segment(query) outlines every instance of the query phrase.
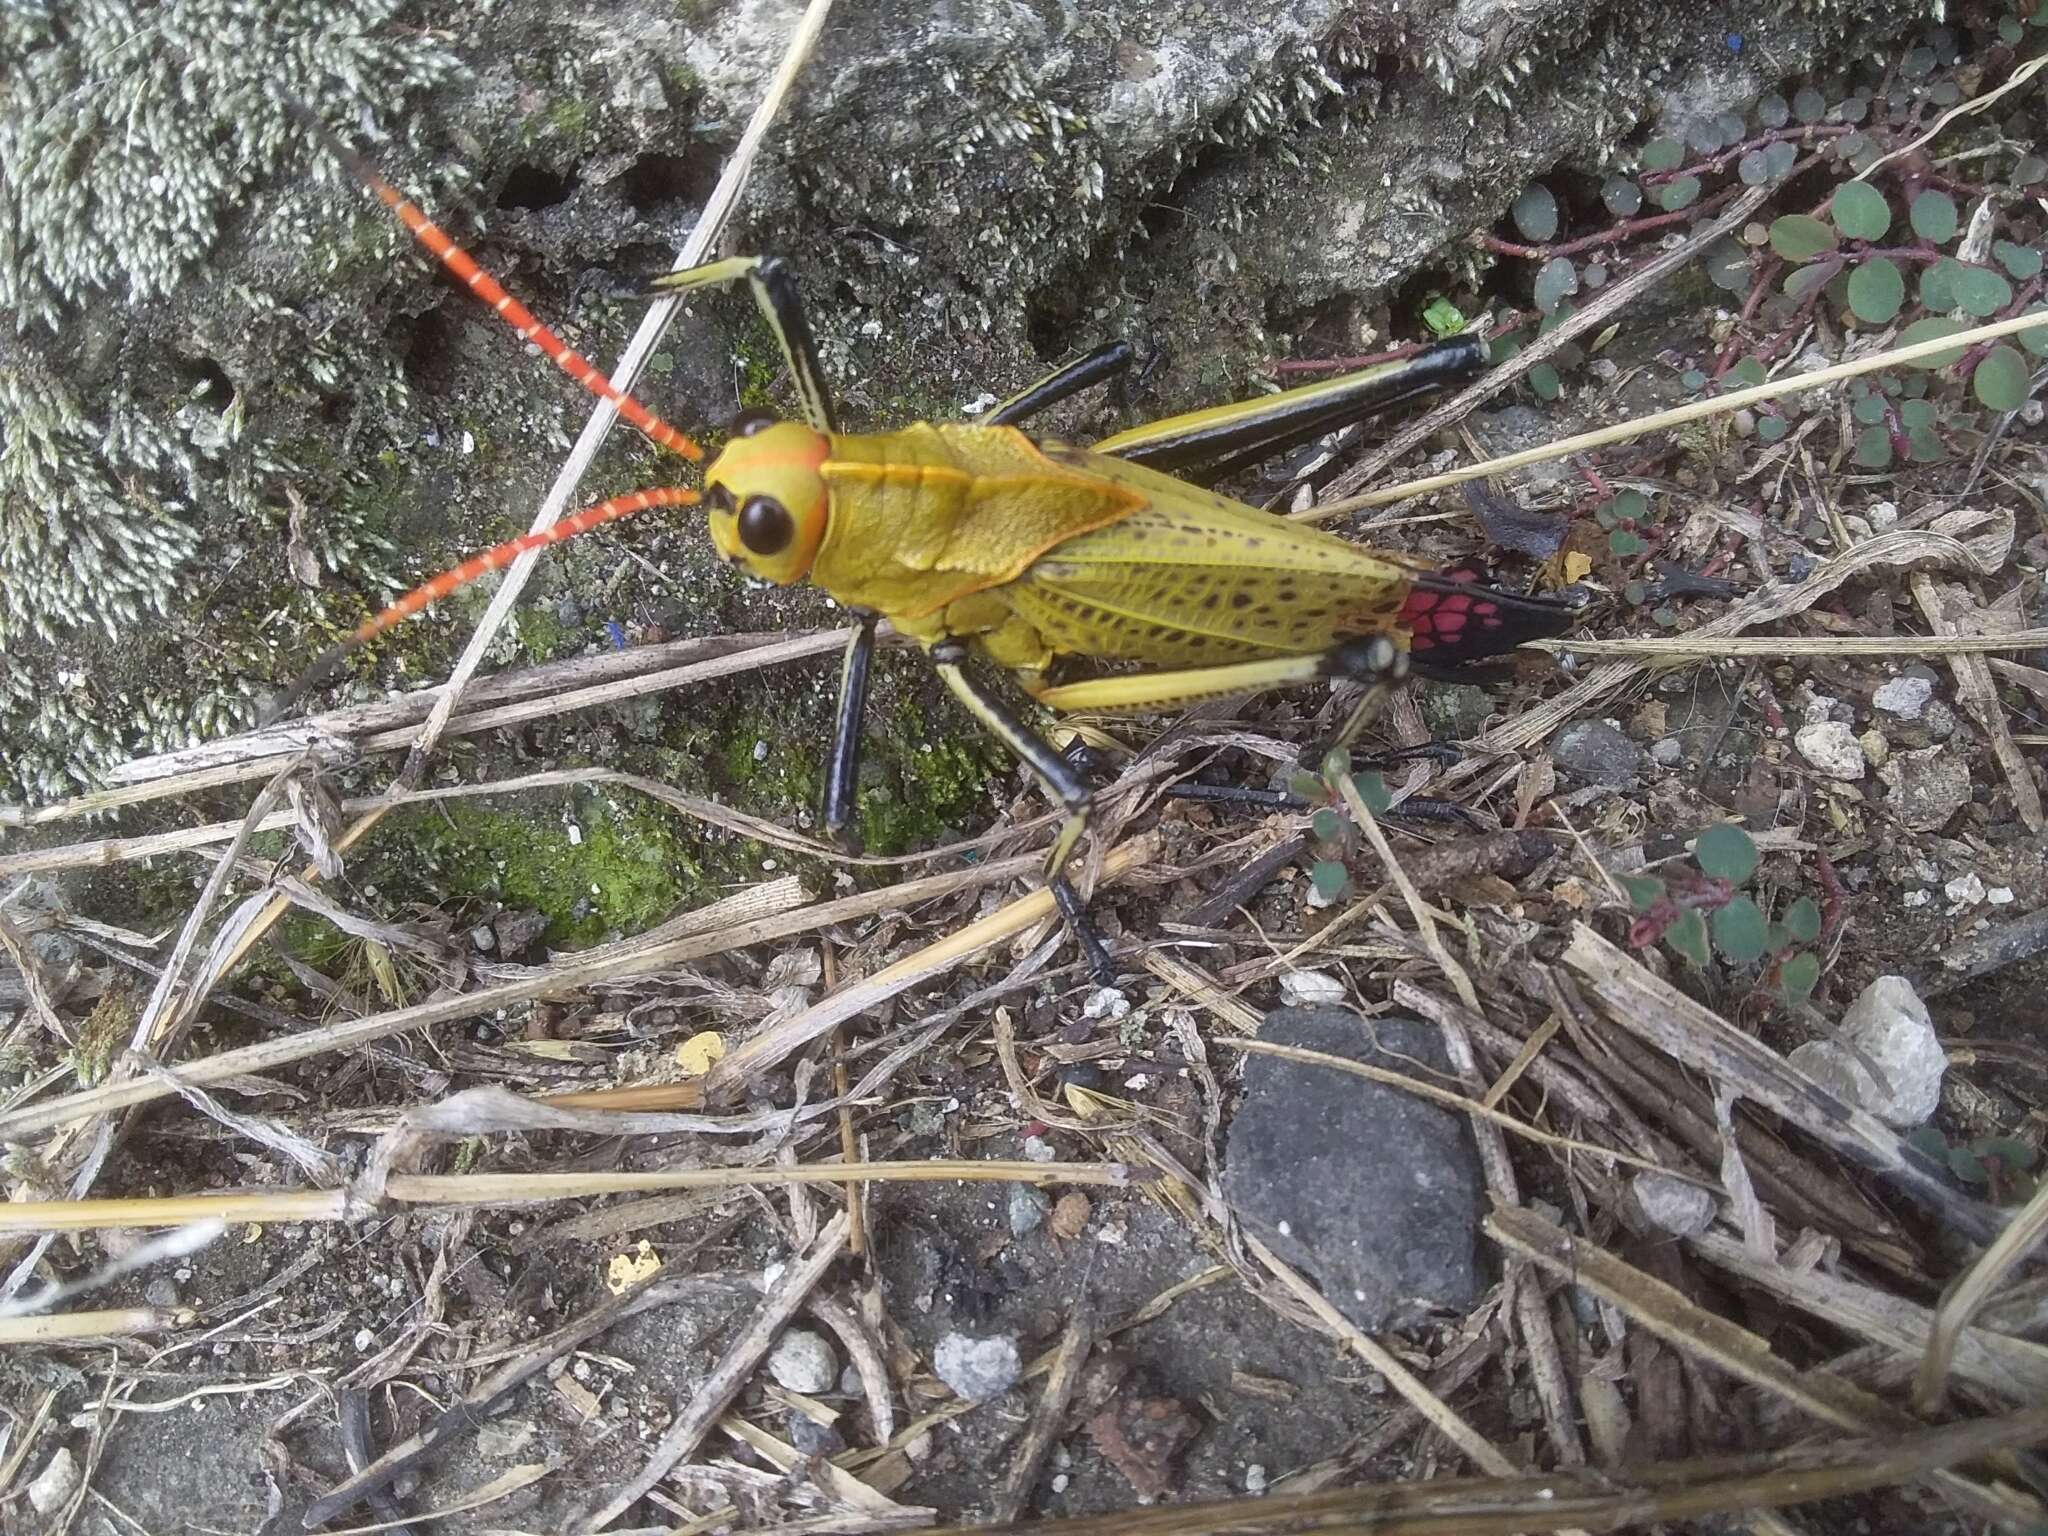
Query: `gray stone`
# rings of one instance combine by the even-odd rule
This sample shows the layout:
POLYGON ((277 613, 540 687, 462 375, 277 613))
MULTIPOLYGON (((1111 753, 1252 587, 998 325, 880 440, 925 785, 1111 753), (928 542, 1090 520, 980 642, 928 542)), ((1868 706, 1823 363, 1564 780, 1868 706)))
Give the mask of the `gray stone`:
POLYGON ((768 1372, 777 1383, 790 1391, 813 1396, 833 1391, 839 1377, 839 1363, 832 1345, 819 1334, 806 1329, 792 1328, 785 1332, 775 1345, 767 1361, 768 1372))
POLYGON ((1938 745, 1919 750, 1897 752, 1878 768, 1878 777, 1887 787, 1886 807, 1895 820, 1909 831, 1928 832, 1939 830, 1973 797, 1972 774, 1959 751, 1951 746, 1938 745))
POLYGON ((1552 755, 1557 767, 1580 782, 1628 790, 1638 785, 1644 756, 1640 748, 1614 725, 1600 719, 1576 722, 1559 733, 1552 745, 1552 755))
POLYGON ((67 1447, 60 1445, 26 1490, 30 1505, 40 1515, 53 1516, 68 1505, 78 1488, 82 1473, 73 1454, 67 1447))
POLYGON ((1845 781, 1859 780, 1864 777, 1867 765, 1864 751, 1851 727, 1837 721, 1819 721, 1802 726, 1795 734, 1794 744, 1801 757, 1823 776, 1845 781))
POLYGON ((1693 1236, 1705 1231, 1711 1224, 1717 1208, 1711 1192, 1693 1183, 1660 1173, 1642 1171, 1632 1179, 1633 1194, 1646 1217, 1657 1227, 1680 1236, 1693 1236))
POLYGON ((1873 706, 1878 710, 1906 720, 1919 719, 1933 695, 1934 686, 1931 679, 1913 674, 1907 674, 1889 680, 1877 688, 1872 695, 1873 706))
POLYGON ((1947 1059, 1933 1028, 1926 1006, 1906 977, 1892 975, 1878 977, 1848 1006, 1836 1039, 1808 1042, 1789 1054, 1792 1065, 1851 1102, 1875 1114, 1894 1127, 1904 1129, 1924 1124, 1936 1109, 1947 1059))
MULTIPOLYGON (((1256 1055, 1245 1066, 1245 1095, 1230 1128, 1225 1151, 1224 1192, 1240 1221, 1283 1258, 1311 1274, 1338 1308, 1367 1331, 1412 1324, 1433 1311, 1469 1309, 1485 1288, 1478 1231, 1484 1204, 1483 1183, 1469 1129, 1462 1117, 1412 1095, 1321 1066, 1256 1055)), ((1260 1038, 1405 1073, 1449 1070, 1438 1032, 1419 1021, 1387 1017, 1368 1022, 1346 1009, 1281 1009, 1267 1015, 1260 1038)))
POLYGON ((1048 1196, 1031 1186, 1019 1184, 1011 1187, 1007 1204, 1007 1222, 1013 1235, 1019 1237, 1025 1236, 1042 1224, 1052 1204, 1048 1196))
POLYGON ((955 1332, 941 1338, 933 1353, 933 1369, 938 1378, 963 1399, 979 1403, 1004 1393, 1022 1377, 1022 1362, 1015 1334, 981 1338, 955 1332))

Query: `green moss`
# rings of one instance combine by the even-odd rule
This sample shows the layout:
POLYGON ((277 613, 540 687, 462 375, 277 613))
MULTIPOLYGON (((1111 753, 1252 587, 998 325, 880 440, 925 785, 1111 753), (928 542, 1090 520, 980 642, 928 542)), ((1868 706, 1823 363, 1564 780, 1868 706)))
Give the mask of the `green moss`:
POLYGON ((572 637, 553 611, 547 608, 521 607, 511 617, 522 646, 534 662, 546 662, 554 659, 571 645, 572 637))
POLYGON ((863 787, 857 806, 863 846, 873 854, 894 854, 925 847, 978 828, 990 813, 989 782, 1011 766, 999 748, 977 733, 948 737, 934 729, 921 700, 906 698, 877 742, 871 735, 868 748, 879 781, 863 787))
POLYGON ((408 899, 439 906, 452 902, 493 903, 537 912, 549 918, 548 942, 574 947, 597 943, 613 933, 632 934, 650 928, 705 889, 704 849, 693 846, 684 828, 657 810, 592 795, 577 797, 565 816, 560 805, 510 811, 457 802, 421 812, 416 828, 386 841, 368 857, 351 864, 356 881, 379 888, 381 905, 391 911, 408 899))

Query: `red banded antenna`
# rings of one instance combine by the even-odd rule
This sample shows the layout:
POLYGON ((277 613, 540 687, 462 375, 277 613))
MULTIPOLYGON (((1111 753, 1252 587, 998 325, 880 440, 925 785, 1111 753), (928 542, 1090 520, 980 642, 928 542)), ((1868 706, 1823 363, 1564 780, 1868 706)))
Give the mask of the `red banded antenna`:
POLYGON ((384 202, 414 236, 436 258, 524 340, 537 346, 548 359, 593 395, 614 405, 620 416, 655 444, 694 462, 702 460, 703 449, 609 379, 556 335, 368 162, 348 146, 304 104, 286 96, 283 103, 322 144, 331 155, 384 202))
POLYGON ((698 490, 682 487, 661 487, 642 490, 615 497, 562 518, 545 530, 520 535, 474 556, 430 579, 377 613, 315 660, 284 693, 270 700, 263 714, 264 724, 274 719, 302 694, 326 678, 348 654, 463 587, 510 564, 526 552, 570 539, 595 527, 659 507, 691 506, 701 501, 698 490))

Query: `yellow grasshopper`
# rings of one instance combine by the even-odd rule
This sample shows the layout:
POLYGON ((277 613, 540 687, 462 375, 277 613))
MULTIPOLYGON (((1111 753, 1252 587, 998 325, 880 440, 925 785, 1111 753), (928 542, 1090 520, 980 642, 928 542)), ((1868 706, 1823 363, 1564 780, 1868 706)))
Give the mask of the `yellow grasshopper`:
MULTIPOLYGON (((1510 595, 1404 555, 1363 548, 1163 473, 1163 468, 1251 462, 1480 368, 1485 346, 1469 336, 1336 380, 1144 425, 1083 448, 1026 435, 1022 421, 1129 365, 1129 347, 1113 344, 1055 372, 972 424, 920 424, 871 435, 840 432, 793 275, 777 258, 734 257, 657 280, 659 291, 746 282, 781 347, 802 406, 802 421, 744 411, 697 489, 661 486, 610 499, 475 556, 380 611, 310 667, 289 698, 350 650, 526 551, 654 507, 704 505, 713 542, 725 560, 776 585, 808 580, 853 612, 822 810, 827 832, 843 838, 853 821, 861 724, 877 619, 917 641, 954 697, 1025 764, 1069 813, 1047 859, 1046 876, 1059 906, 1101 971, 1107 963, 1061 870, 1085 828, 1091 789, 1074 767, 966 667, 970 645, 1013 673, 1032 697, 1055 710, 1145 711, 1327 678, 1374 684, 1337 737, 1348 744, 1415 655, 1451 666, 1568 629, 1578 610, 1567 600, 1510 595), (1152 669, 1062 683, 1050 680, 1063 657, 1137 663, 1152 669)), ((656 444, 698 462, 703 450, 576 354, 369 164, 304 111, 301 118, 448 270, 517 333, 656 444)))

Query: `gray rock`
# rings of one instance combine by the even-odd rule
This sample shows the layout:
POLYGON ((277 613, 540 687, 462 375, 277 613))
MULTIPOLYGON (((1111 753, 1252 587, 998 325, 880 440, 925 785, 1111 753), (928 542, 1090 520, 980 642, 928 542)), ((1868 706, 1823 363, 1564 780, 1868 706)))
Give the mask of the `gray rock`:
POLYGON ((1931 679, 1913 674, 1907 674, 1889 680, 1875 690, 1872 696, 1873 706, 1880 711, 1907 720, 1919 719, 1933 695, 1934 686, 1931 679))
POLYGON ((976 1402, 988 1400, 1010 1389, 1022 1376, 1022 1362, 1015 1334, 981 1338, 959 1333, 950 1333, 941 1338, 933 1353, 933 1369, 938 1378, 963 1399, 976 1402))
POLYGON ((1644 1172, 1636 1175, 1632 1181, 1633 1192, 1646 1217, 1657 1227, 1680 1236, 1692 1236, 1703 1232, 1711 1225, 1717 1207, 1711 1192, 1695 1184, 1660 1173, 1644 1172))
POLYGON ((73 1454, 67 1447, 60 1445, 26 1489, 30 1505, 40 1515, 53 1516, 68 1505, 78 1488, 82 1473, 73 1454))
POLYGON ((1819 721, 1802 726, 1795 734, 1794 744, 1801 757, 1823 776, 1845 781, 1861 780, 1865 775, 1867 763, 1864 751, 1851 727, 1837 721, 1819 721))
POLYGON ((1639 747, 1614 725, 1600 719, 1576 722, 1558 734, 1551 749, 1557 767, 1580 782, 1620 789, 1632 789, 1639 784, 1644 755, 1639 747))
MULTIPOLYGON (((1338 1308, 1367 1331, 1410 1324, 1433 1311, 1469 1309, 1484 1289, 1478 1226, 1483 1210, 1483 1183, 1469 1129, 1462 1117, 1406 1093, 1323 1067, 1255 1055, 1245 1066, 1245 1096, 1230 1127, 1225 1152, 1224 1191, 1240 1220, 1280 1256, 1312 1274, 1338 1308)), ((1267 1015, 1260 1037, 1402 1072, 1449 1069, 1437 1031, 1415 1020, 1383 1018, 1368 1023, 1347 1009, 1281 1009, 1267 1015)))
POLYGON ((1934 1032, 1926 1006, 1906 977, 1893 975, 1876 978, 1847 1008, 1836 1039, 1810 1042, 1793 1049, 1789 1058, 1793 1066, 1851 1102, 1901 1129, 1923 1125, 1936 1109, 1947 1058, 1934 1032))
POLYGON ((790 1391, 812 1396, 831 1392, 839 1377, 839 1363, 832 1345, 819 1334, 805 1329, 793 1328, 786 1331, 774 1347, 767 1361, 768 1372, 777 1383, 790 1391))
POLYGON ((1959 751, 1952 747, 1938 745, 1919 750, 1897 752, 1878 768, 1878 777, 1888 788, 1886 807, 1899 824, 1910 831, 1929 832, 1938 830, 1974 796, 1971 774, 1959 751))
POLYGON ((1052 1204, 1048 1196, 1031 1186, 1019 1184, 1011 1187, 1007 1204, 1007 1219, 1011 1233, 1018 1237, 1025 1236, 1043 1223, 1052 1204))

